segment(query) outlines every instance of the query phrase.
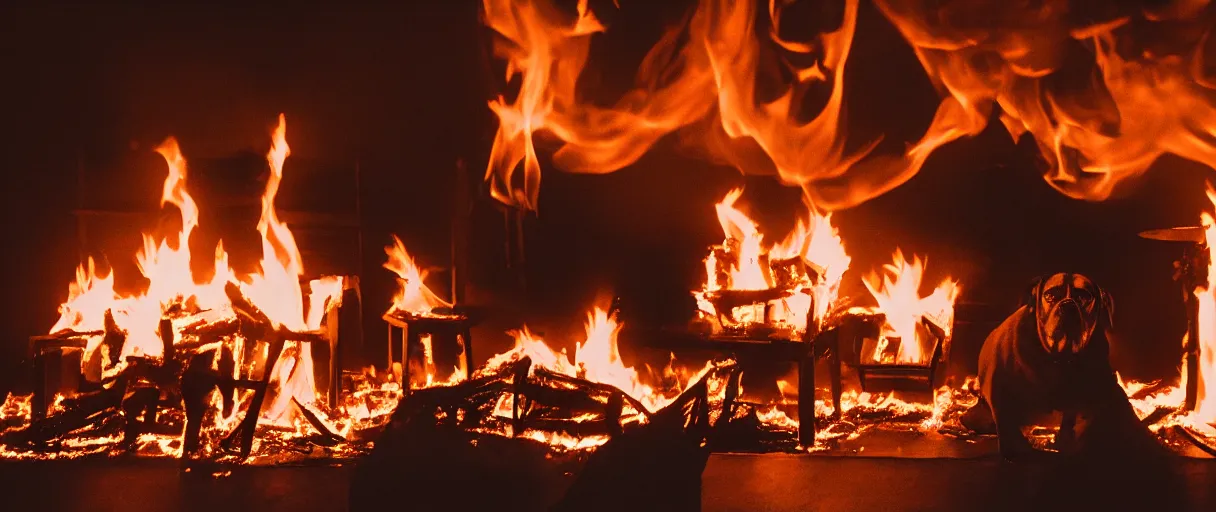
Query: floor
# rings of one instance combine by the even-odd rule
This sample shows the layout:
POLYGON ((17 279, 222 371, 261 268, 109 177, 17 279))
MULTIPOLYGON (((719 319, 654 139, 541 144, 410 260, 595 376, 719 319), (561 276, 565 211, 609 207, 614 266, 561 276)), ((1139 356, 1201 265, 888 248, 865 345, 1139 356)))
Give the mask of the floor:
MULTIPOLYGON (((1153 483, 1129 473, 1125 479, 1096 476, 1091 478, 1040 467, 1021 468, 986 455, 976 458, 898 458, 874 456, 714 454, 702 475, 702 511, 931 511, 1095 509, 1098 505, 1108 510, 1216 510, 1216 460, 1177 459, 1170 470, 1177 478, 1177 488, 1160 481, 1153 483), (1132 495, 1115 492, 1134 487, 1132 495)), ((174 460, 103 460, 0 463, 0 489, 10 510, 26 509, 99 512, 133 510, 152 512, 167 511, 345 511, 352 463, 285 467, 233 467, 214 473, 203 469, 182 473, 174 460)), ((429 492, 452 494, 452 510, 460 510, 460 494, 477 488, 454 482, 451 488, 429 488, 429 492)), ((385 510, 411 510, 409 490, 397 496, 384 496, 385 510)))

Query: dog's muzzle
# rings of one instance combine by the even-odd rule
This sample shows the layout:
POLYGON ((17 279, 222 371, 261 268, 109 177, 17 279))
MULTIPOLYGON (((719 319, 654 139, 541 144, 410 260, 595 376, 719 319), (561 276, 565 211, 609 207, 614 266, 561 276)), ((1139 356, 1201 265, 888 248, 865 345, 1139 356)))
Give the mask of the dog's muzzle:
POLYGON ((1072 299, 1063 299, 1050 310, 1044 326, 1044 333, 1048 336, 1044 341, 1045 347, 1049 353, 1066 356, 1078 353, 1085 347, 1087 334, 1086 322, 1080 305, 1072 299))

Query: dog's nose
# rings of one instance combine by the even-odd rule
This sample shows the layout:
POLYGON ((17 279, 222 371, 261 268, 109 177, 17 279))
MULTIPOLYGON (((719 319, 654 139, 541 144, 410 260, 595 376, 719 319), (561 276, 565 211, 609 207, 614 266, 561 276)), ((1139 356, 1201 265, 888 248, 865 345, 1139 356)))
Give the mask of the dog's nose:
POLYGON ((1057 352, 1078 351, 1083 343, 1082 336, 1084 329, 1083 315, 1079 304, 1071 299, 1064 299, 1057 304, 1054 338, 1056 338, 1058 344, 1056 348, 1057 352))

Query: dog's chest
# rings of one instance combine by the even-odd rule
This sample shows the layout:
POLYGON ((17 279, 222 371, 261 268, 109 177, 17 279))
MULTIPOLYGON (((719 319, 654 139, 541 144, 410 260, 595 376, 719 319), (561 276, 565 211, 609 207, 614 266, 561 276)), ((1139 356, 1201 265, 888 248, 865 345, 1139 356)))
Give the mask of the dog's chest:
POLYGON ((1042 410, 1075 410, 1084 406, 1089 400, 1095 380, 1095 376, 1090 365, 1083 361, 1067 363, 1052 361, 1040 358, 1022 359, 1014 370, 1020 378, 1015 379, 1022 388, 1019 392, 1031 403, 1038 404, 1042 410))

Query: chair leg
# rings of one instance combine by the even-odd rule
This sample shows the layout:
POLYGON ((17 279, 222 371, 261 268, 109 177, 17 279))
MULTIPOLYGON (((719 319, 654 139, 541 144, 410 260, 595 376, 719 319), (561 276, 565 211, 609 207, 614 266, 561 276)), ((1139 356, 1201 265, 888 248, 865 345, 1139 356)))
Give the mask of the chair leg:
POLYGON ((829 359, 830 382, 833 406, 833 419, 839 420, 842 414, 841 406, 842 386, 842 375, 841 360, 839 346, 839 334, 832 337, 832 344, 830 348, 829 359))
POLYGON ((799 422, 799 444, 805 448, 814 447, 816 431, 814 387, 815 375, 815 360, 813 351, 809 349, 799 362, 798 376, 799 380, 799 398, 798 402, 799 422))
POLYGON ((408 395, 411 387, 410 368, 410 363, 412 356, 413 347, 420 344, 420 332, 416 329, 407 327, 403 329, 402 370, 402 390, 404 395, 408 395))
POLYGON ((473 346, 471 333, 471 329, 466 328, 460 335, 464 353, 466 376, 466 380, 472 380, 475 369, 473 355, 473 346))

